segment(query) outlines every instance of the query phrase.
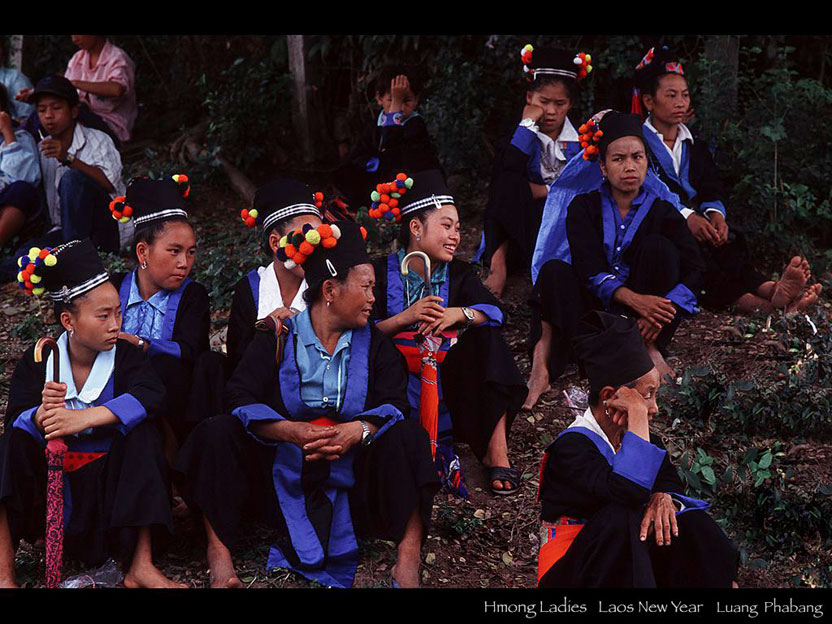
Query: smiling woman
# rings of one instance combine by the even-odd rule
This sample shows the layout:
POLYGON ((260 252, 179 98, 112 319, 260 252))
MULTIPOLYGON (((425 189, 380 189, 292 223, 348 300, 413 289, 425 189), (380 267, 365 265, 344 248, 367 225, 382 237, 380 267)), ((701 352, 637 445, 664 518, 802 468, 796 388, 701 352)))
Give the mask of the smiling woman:
POLYGON ((457 208, 440 172, 435 170, 413 174, 412 187, 396 200, 402 223, 399 240, 402 246, 398 253, 376 259, 376 299, 373 313, 379 330, 391 336, 408 358, 409 369, 408 396, 415 416, 421 407, 422 356, 416 345, 424 335, 436 336, 442 343, 437 356, 439 367, 439 398, 436 417, 435 456, 437 468, 450 491, 466 496, 460 461, 453 450, 453 441, 467 443, 489 471, 489 481, 494 493, 504 495, 516 492, 520 483, 519 473, 510 466, 507 444, 508 431, 526 393, 522 377, 499 330, 503 323, 503 313, 496 299, 481 283, 469 264, 453 258, 460 241, 460 227, 457 208), (430 277, 411 270, 403 276, 400 267, 406 253, 424 253, 430 261, 430 277))
POLYGON ((206 289, 189 278, 196 254, 196 244, 193 229, 189 222, 184 201, 190 190, 187 176, 178 173, 174 179, 156 180, 137 178, 130 183, 125 197, 116 198, 111 204, 112 217, 118 220, 133 219, 136 225, 134 248, 139 267, 130 273, 113 275, 112 281, 118 290, 124 315, 120 337, 143 349, 164 381, 167 389, 167 410, 159 422, 165 435, 166 452, 171 461, 177 447, 193 423, 220 410, 218 405, 212 405, 205 391, 191 392, 195 366, 214 366, 221 370, 222 360, 210 363, 208 336, 210 325, 209 299, 206 289))

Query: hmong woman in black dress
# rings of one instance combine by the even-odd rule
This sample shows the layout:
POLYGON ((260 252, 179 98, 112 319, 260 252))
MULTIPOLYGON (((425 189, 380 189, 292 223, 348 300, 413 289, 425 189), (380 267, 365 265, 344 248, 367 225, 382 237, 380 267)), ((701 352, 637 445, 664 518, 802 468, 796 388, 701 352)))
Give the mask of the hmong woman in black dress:
POLYGON ((704 306, 718 309, 732 304, 745 313, 760 310, 767 314, 777 309, 785 309, 787 313, 799 312, 816 303, 823 287, 817 283, 805 288, 811 274, 808 261, 797 255, 785 266, 780 281, 769 280, 754 268, 745 236, 736 228, 727 226, 726 196, 715 162, 705 142, 695 138, 683 121, 690 106, 688 86, 683 67, 677 56, 665 47, 661 49, 651 48, 639 64, 635 73, 634 112, 648 113, 644 123, 644 136, 653 171, 680 199, 683 205, 681 212, 697 242, 706 266, 699 295, 704 306))
POLYGON ((167 579, 152 563, 151 536, 154 544, 173 530, 165 463, 159 431, 147 420, 160 412, 165 400, 164 386, 140 350, 118 337, 121 321, 119 298, 90 240, 73 241, 50 251, 32 249, 22 263, 21 284, 28 292, 48 293, 64 331, 57 341, 59 351, 40 364, 34 363, 33 348, 27 350, 12 376, 3 436, 0 440, 0 587, 15 587, 14 552, 21 538, 31 543, 44 535, 47 471, 44 449, 47 440, 62 438, 69 448, 64 460, 64 554, 94 566, 113 556, 124 565, 126 587, 184 587, 167 579), (54 357, 60 361, 60 380, 52 379, 54 357))
POLYGON ((567 116, 578 97, 578 82, 584 79, 591 70, 591 56, 556 49, 536 48, 526 45, 521 54, 528 83, 522 119, 517 126, 510 141, 496 156, 489 199, 485 216, 482 249, 484 261, 490 266, 490 273, 484 284, 498 296, 502 295, 510 265, 528 267, 539 229, 548 187, 557 178, 567 161, 580 151, 577 132, 567 116))
POLYGON ((562 260, 550 260, 541 267, 534 289, 542 330, 533 331, 533 340, 547 346, 544 350, 535 349, 530 386, 536 388, 534 399, 562 374, 572 359, 570 341, 578 321, 585 311, 592 309, 613 311, 636 318, 648 351, 662 376, 672 372, 663 358, 681 318, 698 313, 696 295, 704 267, 696 244, 677 208, 657 194, 654 184, 646 185, 647 159, 640 121, 637 116, 611 111, 600 122, 599 144, 587 147, 600 151, 600 168, 606 179, 598 191, 577 195, 569 205, 565 222, 565 233, 571 253, 571 265, 562 260), (532 383, 542 375, 544 382, 532 383))
POLYGON ((255 336, 255 323, 271 315, 276 318, 285 319, 306 309, 306 304, 303 297, 307 287, 303 266, 297 265, 288 268, 277 257, 281 239, 292 230, 300 230, 306 223, 315 228, 322 224, 322 194, 313 192, 305 183, 290 179, 278 179, 261 186, 255 195, 252 210, 243 211, 243 222, 249 227, 262 226, 263 249, 272 261, 267 265, 252 269, 236 284, 231 306, 227 337, 227 372, 229 376, 241 359, 246 349, 255 336))
POLYGON ((355 223, 343 222, 290 232, 280 252, 281 261, 303 265, 310 285, 306 296, 309 308, 285 321, 288 332, 257 332, 227 385, 230 413, 201 422, 186 442, 176 465, 186 503, 204 513, 212 587, 240 586, 229 551, 239 536, 243 506, 253 500, 280 536, 269 552, 268 568, 286 567, 327 586, 349 587, 353 581, 358 559, 357 534, 395 541, 399 556, 391 574, 394 585, 418 586, 421 545, 428 531, 433 496, 439 487, 426 433, 413 421, 407 420, 406 369, 402 358, 388 338, 368 322, 373 302, 373 268, 365 251, 364 234, 355 223))
MULTIPOLYGON (((454 201, 438 170, 413 174, 412 188, 404 193, 387 212, 382 212, 385 201, 375 202, 370 215, 385 218, 384 214, 400 216, 402 225, 399 238, 400 251, 376 260, 376 298, 373 315, 379 329, 410 351, 415 350, 413 333, 439 333, 454 329, 463 330, 457 342, 445 340, 441 351, 448 351, 439 368, 439 409, 437 466, 447 485, 462 494, 458 460, 453 452, 453 441, 466 443, 489 470, 489 482, 495 494, 515 493, 520 483, 518 470, 509 467, 507 439, 511 424, 526 394, 523 379, 499 330, 503 322, 503 314, 495 298, 483 285, 467 263, 454 259, 454 252, 460 241, 459 221, 454 201), (401 276, 400 265, 406 253, 416 251, 425 253, 431 262, 430 291, 426 292, 423 278, 412 269, 407 276, 401 276)), ((413 416, 420 412, 420 357, 408 358, 411 372, 408 391, 413 416)), ((384 200, 388 194, 382 193, 377 199, 384 200)))
POLYGON ((657 413, 656 394, 661 382, 634 320, 603 312, 590 312, 580 324, 575 341, 576 354, 586 370, 590 385, 590 406, 548 448, 542 460, 539 495, 542 522, 538 572, 539 587, 736 587, 738 550, 705 510, 707 502, 685 496, 679 476, 658 436, 650 432, 650 419, 657 413))
MULTIPOLYGON (((196 257, 196 240, 183 201, 190 189, 186 176, 178 173, 175 179, 157 180, 137 178, 130 183, 125 197, 116 199, 111 205, 114 218, 133 219, 135 224, 134 252, 140 266, 131 272, 114 274, 110 279, 118 291, 122 309, 122 331, 119 337, 142 349, 149 357, 167 390, 167 406, 163 416, 158 422, 163 430, 167 456, 171 460, 192 424, 208 415, 213 415, 213 409, 204 388, 195 388, 193 383, 195 368, 210 367, 217 354, 211 354, 209 346, 210 306, 207 290, 189 277, 196 257)), ((212 366, 222 366, 220 357, 212 366)))

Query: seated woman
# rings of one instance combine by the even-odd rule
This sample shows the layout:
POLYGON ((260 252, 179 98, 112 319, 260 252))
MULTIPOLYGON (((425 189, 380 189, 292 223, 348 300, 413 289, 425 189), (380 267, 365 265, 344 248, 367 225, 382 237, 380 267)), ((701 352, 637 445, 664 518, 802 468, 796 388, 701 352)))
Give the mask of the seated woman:
POLYGON ((34 223, 41 214, 40 199, 37 188, 41 181, 40 158, 36 145, 30 134, 18 126, 11 114, 10 101, 5 87, 0 83, 0 248, 4 247, 14 236, 21 232, 27 223, 34 223))
MULTIPOLYGON (((494 296, 483 286, 469 264, 453 258, 460 241, 460 225, 456 207, 440 172, 435 170, 414 174, 410 188, 384 212, 386 193, 372 195, 371 217, 401 219, 402 225, 399 235, 400 251, 375 260, 376 282, 373 316, 379 330, 395 338, 400 349, 413 351, 414 333, 438 335, 447 330, 458 329, 461 336, 443 341, 438 378, 439 407, 436 460, 438 469, 451 489, 465 495, 460 488, 459 463, 453 449, 453 441, 467 443, 480 461, 490 469, 488 479, 494 494, 515 493, 520 483, 519 472, 510 466, 507 445, 508 432, 526 393, 522 377, 499 330, 503 322, 503 314, 494 296), (431 269, 429 290, 420 275, 412 270, 404 277, 399 267, 406 254, 420 251, 429 257, 431 269)), ((408 358, 411 373, 408 388, 412 414, 420 414, 421 357, 408 358)), ((399 174, 393 186, 403 186, 407 181, 405 174, 399 174)))
POLYGON ((91 241, 75 241, 50 250, 33 248, 21 261, 20 286, 32 294, 46 293, 55 303, 55 313, 64 331, 57 341, 58 353, 52 352, 44 363, 34 363, 34 346, 26 351, 12 375, 4 432, 0 440, 0 587, 15 587, 14 552, 21 538, 31 543, 44 535, 47 471, 44 449, 47 440, 62 438, 69 448, 64 460, 64 555, 77 558, 89 565, 100 564, 112 555, 124 564, 126 572, 124 583, 127 587, 185 587, 166 578, 153 564, 151 546, 172 532, 173 522, 168 502, 167 469, 158 432, 148 420, 159 412, 166 394, 162 383, 140 350, 119 338, 122 306, 91 241), (53 379, 53 360, 58 357, 60 379, 53 379))
POLYGON ((658 436, 650 432, 650 419, 658 412, 656 394, 662 380, 646 352, 635 320, 603 312, 591 312, 581 321, 574 344, 577 355, 588 375, 590 387, 590 406, 548 447, 542 459, 539 495, 542 522, 538 572, 539 587, 736 587, 738 550, 705 510, 709 506, 706 502, 684 496, 679 476, 658 436))
POLYGON ((548 379, 558 379, 572 359, 570 341, 578 321, 585 311, 592 309, 615 311, 636 318, 648 351, 661 375, 673 374, 663 357, 682 316, 698 313, 696 296, 703 267, 696 243, 675 206, 662 197, 667 189, 647 180, 647 160, 640 121, 637 116, 613 112, 605 114, 593 136, 597 144, 588 145, 585 152, 590 160, 600 152, 600 170, 605 178, 599 190, 577 195, 568 205, 564 229, 567 253, 542 265, 536 280, 533 299, 543 330, 537 329, 530 387, 537 378, 535 401, 548 387, 548 379))
POLYGON ((584 79, 591 70, 591 56, 558 49, 537 48, 527 45, 521 53, 528 83, 522 119, 516 128, 510 142, 496 157, 489 199, 486 209, 483 238, 483 256, 490 265, 490 273, 484 284, 498 297, 502 296, 510 264, 519 264, 528 267, 540 224, 549 185, 556 180, 567 161, 579 151, 578 135, 567 115, 578 98, 578 82, 584 79))
POLYGON ((726 224, 725 193, 713 157, 704 141, 696 140, 683 121, 690 106, 688 84, 678 57, 665 47, 658 50, 651 48, 636 69, 635 78, 634 112, 642 113, 642 107, 648 114, 644 124, 644 136, 652 168, 671 190, 679 196, 683 205, 681 212, 698 244, 706 265, 700 297, 704 306, 720 308, 733 304, 742 312, 762 311, 767 314, 777 309, 785 309, 787 314, 801 311, 817 303, 822 287, 819 283, 805 287, 811 276, 809 263, 797 255, 786 266, 779 281, 768 280, 753 267, 745 238, 739 230, 726 224))
MULTIPOLYGON (((139 267, 131 272, 114 274, 110 279, 118 291, 123 313, 121 337, 146 352, 167 389, 167 407, 162 418, 156 420, 164 433, 166 454, 171 462, 177 448, 194 422, 221 409, 220 402, 213 409, 205 404, 206 389, 193 387, 194 367, 207 365, 201 360, 209 356, 210 305, 207 290, 189 277, 196 256, 196 240, 183 201, 190 191, 187 175, 177 174, 170 179, 135 178, 127 188, 126 196, 117 198, 111 203, 112 217, 122 221, 133 219, 136 228, 133 247, 139 267)), ((222 369, 221 359, 214 365, 222 369)))
POLYGON ((289 179, 278 179, 261 187, 255 195, 252 209, 243 211, 241 216, 246 226, 260 225, 263 229, 264 251, 273 260, 270 264, 253 269, 236 284, 231 306, 227 337, 227 371, 229 375, 233 372, 255 335, 255 322, 270 316, 280 319, 285 319, 306 309, 304 294, 308 287, 301 264, 288 269, 277 257, 282 238, 292 230, 299 230, 308 223, 313 229, 322 224, 321 202, 323 196, 314 192, 304 183, 289 179))
POLYGON ((229 415, 213 417, 196 427, 186 442, 174 467, 187 504, 203 512, 212 587, 240 587, 229 550, 239 535, 243 507, 252 500, 259 504, 264 519, 281 534, 270 552, 267 566, 288 568, 327 586, 348 587, 353 583, 358 557, 357 534, 396 542, 399 556, 392 570, 392 582, 407 587, 419 586, 420 547, 428 531, 433 497, 439 487, 426 433, 407 417, 406 370, 402 357, 388 339, 368 322, 373 303, 374 273, 365 249, 366 232, 355 223, 343 222, 290 232, 281 243, 280 257, 284 263, 304 265, 309 284, 306 310, 284 321, 288 331, 257 332, 227 385, 229 415))

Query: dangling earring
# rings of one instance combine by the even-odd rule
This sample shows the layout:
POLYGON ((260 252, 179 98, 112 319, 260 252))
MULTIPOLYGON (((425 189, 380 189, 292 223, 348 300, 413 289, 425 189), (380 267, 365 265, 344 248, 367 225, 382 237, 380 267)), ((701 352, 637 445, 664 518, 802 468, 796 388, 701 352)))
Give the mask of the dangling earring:
POLYGON ((146 260, 141 263, 140 268, 143 269, 143 270, 148 268, 148 266, 146 260))
POLYGON ((415 236, 415 237, 417 241, 420 241, 421 239, 422 238, 418 235, 415 236))
POLYGON ((331 300, 327 300, 326 302, 326 306, 329 307, 331 304, 332 303, 331 300))
POLYGON ((75 330, 73 329, 75 328, 71 328, 70 333, 70 337, 74 337, 75 330))

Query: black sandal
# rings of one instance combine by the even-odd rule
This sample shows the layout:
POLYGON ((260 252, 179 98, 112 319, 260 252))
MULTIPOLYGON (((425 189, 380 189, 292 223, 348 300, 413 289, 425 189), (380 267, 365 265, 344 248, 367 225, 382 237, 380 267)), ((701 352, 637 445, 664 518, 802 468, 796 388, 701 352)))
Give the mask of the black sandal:
POLYGON ((496 466, 488 467, 488 477, 492 493, 503 496, 507 496, 515 494, 519 488, 521 480, 521 473, 515 468, 511 468, 496 466), (513 487, 510 489, 496 489, 494 486, 494 481, 508 481, 513 487))

